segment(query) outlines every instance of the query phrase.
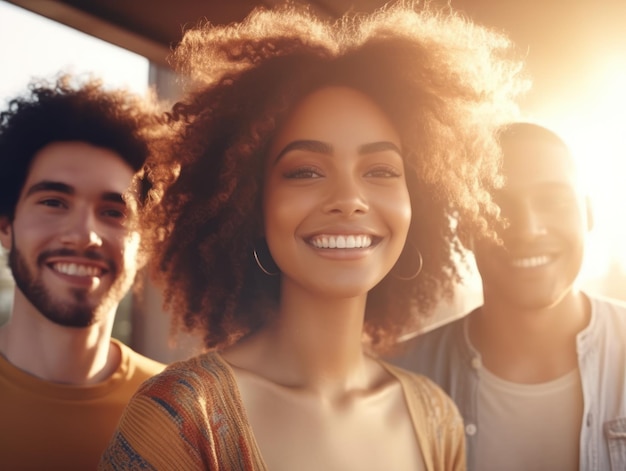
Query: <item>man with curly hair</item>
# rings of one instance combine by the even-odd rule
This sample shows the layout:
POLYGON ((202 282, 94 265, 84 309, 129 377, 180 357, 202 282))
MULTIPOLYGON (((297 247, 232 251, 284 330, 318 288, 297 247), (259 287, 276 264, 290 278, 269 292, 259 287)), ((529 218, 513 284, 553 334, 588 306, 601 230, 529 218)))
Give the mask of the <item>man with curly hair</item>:
POLYGON ((115 312, 132 284, 145 256, 140 253, 141 225, 137 215, 148 200, 150 184, 143 171, 149 154, 148 138, 159 129, 154 104, 122 90, 105 90, 100 82, 92 78, 76 84, 69 76, 62 76, 54 83, 32 82, 29 95, 13 99, 0 115, 0 243, 8 252, 9 267, 15 282, 14 299, 10 320, 0 328, 0 461, 3 469, 94 469, 124 407, 141 382, 162 370, 164 365, 140 355, 111 336, 115 312))
POLYGON ((580 185, 573 159, 565 142, 552 131, 534 123, 518 122, 505 127, 500 136, 504 156, 503 171, 507 183, 493 194, 508 225, 501 232, 502 245, 482 240, 473 241, 473 247, 483 286, 484 304, 465 316, 411 341, 399 364, 433 379, 452 396, 464 417, 470 470, 553 470, 614 471, 626 469, 626 306, 621 302, 588 295, 575 285, 582 263, 586 236, 592 225, 591 210, 580 185))
POLYGON ((519 63, 510 56, 511 48, 506 39, 455 16, 401 3, 368 15, 347 16, 332 24, 294 6, 254 11, 244 22, 227 26, 202 25, 186 33, 172 60, 189 80, 186 96, 171 110, 172 125, 177 132, 152 175, 169 186, 151 216, 158 256, 154 267, 168 306, 180 324, 203 332, 208 352, 172 366, 145 383, 131 401, 101 462, 101 469, 323 470, 461 470, 466 467, 462 422, 452 401, 429 380, 384 363, 377 355, 424 314, 428 313, 456 282, 457 234, 450 217, 458 213, 478 232, 497 216, 485 185, 496 177, 498 148, 492 131, 516 109, 512 98, 520 88, 519 63))

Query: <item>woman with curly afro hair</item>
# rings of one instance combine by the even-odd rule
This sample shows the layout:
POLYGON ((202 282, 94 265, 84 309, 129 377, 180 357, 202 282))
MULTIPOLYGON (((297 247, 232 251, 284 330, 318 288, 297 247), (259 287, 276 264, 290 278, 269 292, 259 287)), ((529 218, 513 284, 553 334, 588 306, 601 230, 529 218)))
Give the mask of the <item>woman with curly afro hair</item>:
POLYGON ((101 469, 338 470, 446 470, 466 468, 463 424, 453 403, 430 381, 382 362, 376 354, 419 323, 458 282, 457 262, 462 250, 456 220, 475 236, 491 237, 498 217, 487 190, 498 184, 498 150, 493 131, 516 112, 513 99, 524 86, 519 62, 509 57, 512 48, 506 38, 470 23, 451 11, 439 12, 403 3, 366 15, 347 16, 332 24, 294 7, 255 11, 242 23, 225 26, 201 25, 187 32, 172 59, 188 82, 185 98, 174 106, 170 117, 177 136, 153 173, 166 189, 161 203, 151 215, 160 256, 154 265, 157 280, 164 286, 166 305, 180 324, 203 333, 208 352, 176 364, 144 384, 128 407, 101 463, 101 469))

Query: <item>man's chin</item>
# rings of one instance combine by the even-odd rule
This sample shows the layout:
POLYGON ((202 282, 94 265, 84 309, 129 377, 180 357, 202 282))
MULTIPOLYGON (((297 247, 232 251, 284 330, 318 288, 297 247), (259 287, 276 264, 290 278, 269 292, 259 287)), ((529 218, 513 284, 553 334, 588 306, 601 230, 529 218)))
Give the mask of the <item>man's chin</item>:
POLYGON ((96 321, 97 317, 92 309, 73 309, 69 310, 66 308, 61 311, 48 309, 44 311, 41 311, 42 315, 51 322, 60 326, 74 328, 86 328, 92 326, 96 321))
POLYGON ((520 311, 538 311, 553 308, 562 298, 554 294, 548 294, 542 295, 536 292, 527 294, 526 296, 518 291, 517 293, 511 293, 508 298, 508 304, 520 311))

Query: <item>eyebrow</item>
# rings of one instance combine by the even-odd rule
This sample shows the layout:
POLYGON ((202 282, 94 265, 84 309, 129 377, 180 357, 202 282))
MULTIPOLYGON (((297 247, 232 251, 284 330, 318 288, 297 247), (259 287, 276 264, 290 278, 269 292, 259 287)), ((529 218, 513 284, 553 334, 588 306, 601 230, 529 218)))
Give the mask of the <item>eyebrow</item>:
POLYGON ((45 180, 35 184, 30 187, 26 193, 26 197, 36 193, 50 191, 72 195, 75 193, 74 188, 66 184, 60 182, 50 181, 45 181, 45 180))
POLYGON ((102 194, 102 200, 120 204, 125 205, 126 205, 126 201, 123 196, 122 194, 114 192, 106 192, 102 194))
MULTIPOLYGON (((295 140, 286 145, 278 154, 274 162, 275 165, 285 154, 294 150, 302 150, 321 154, 332 155, 334 151, 332 145, 321 141, 313 140, 295 140)), ((390 150, 395 152, 402 156, 401 150, 393 143, 389 141, 379 141, 365 144, 358 147, 357 151, 359 155, 375 153, 390 150)))
POLYGON ((380 141, 376 142, 370 143, 362 145, 358 149, 358 153, 362 155, 363 154, 367 154, 381 152, 389 150, 393 151, 397 153, 402 156, 401 150, 393 143, 389 141, 380 141))
MULTIPOLYGON (((68 195, 73 195, 76 193, 74 188, 71 186, 61 182, 51 181, 44 180, 33 185, 27 191, 25 196, 27 197, 40 192, 53 192, 62 193, 68 195)), ((125 205, 126 203, 122 194, 115 192, 104 192, 101 196, 101 200, 125 205)))
POLYGON ((300 150, 309 151, 314 153, 325 154, 329 155, 333 153, 333 148, 330 144, 315 140, 295 140, 286 145, 278 154, 274 162, 275 163, 279 161, 284 155, 292 151, 296 150, 300 150))

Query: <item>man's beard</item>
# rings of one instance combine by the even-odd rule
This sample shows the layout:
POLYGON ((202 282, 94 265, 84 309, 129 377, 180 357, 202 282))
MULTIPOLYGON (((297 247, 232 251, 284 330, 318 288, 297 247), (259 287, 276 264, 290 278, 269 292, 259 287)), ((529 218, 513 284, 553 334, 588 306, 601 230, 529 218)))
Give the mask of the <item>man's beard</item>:
MULTIPOLYGON (((83 328, 92 325, 102 316, 114 308, 121 298, 115 297, 115 293, 119 291, 119 279, 99 301, 95 306, 88 301, 88 293, 83 289, 72 289, 71 294, 74 300, 68 301, 55 300, 42 281, 30 272, 25 258, 19 251, 14 243, 9 253, 9 266, 16 284, 25 297, 43 316, 52 322, 65 327, 83 328)), ((42 262, 37 264, 41 266, 42 262)))

